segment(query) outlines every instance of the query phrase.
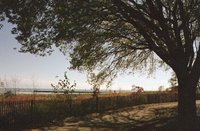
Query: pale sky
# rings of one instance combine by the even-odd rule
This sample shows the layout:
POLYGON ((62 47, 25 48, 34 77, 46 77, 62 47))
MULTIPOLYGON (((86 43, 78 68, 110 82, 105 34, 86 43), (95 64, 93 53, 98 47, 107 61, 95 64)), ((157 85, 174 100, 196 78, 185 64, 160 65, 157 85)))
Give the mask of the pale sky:
MULTIPOLYGON (((31 88, 34 80, 36 84, 35 88, 51 88, 50 83, 55 83, 59 80, 54 76, 59 76, 59 78, 62 78, 65 71, 69 72, 68 73, 68 78, 73 81, 75 80, 77 84, 77 89, 91 89, 91 86, 87 82, 86 74, 75 71, 67 71, 67 68, 69 67, 69 63, 66 57, 62 53, 57 50, 52 53, 52 55, 44 57, 38 56, 28 53, 20 53, 16 50, 12 49, 16 47, 19 49, 20 45, 15 39, 14 36, 10 32, 12 25, 6 23, 0 31, 0 79, 6 79, 12 88, 12 80, 14 79, 18 80, 17 87, 24 87, 31 88)), ((146 90, 157 90, 159 86, 163 85, 166 89, 169 85, 168 81, 171 75, 171 71, 165 71, 159 69, 155 74, 149 77, 145 74, 141 74, 143 75, 137 73, 133 75, 122 75, 115 80, 111 88, 114 90, 122 89, 123 90, 130 90, 132 85, 136 85, 141 86, 146 90)), ((106 89, 103 86, 102 89, 106 89)))

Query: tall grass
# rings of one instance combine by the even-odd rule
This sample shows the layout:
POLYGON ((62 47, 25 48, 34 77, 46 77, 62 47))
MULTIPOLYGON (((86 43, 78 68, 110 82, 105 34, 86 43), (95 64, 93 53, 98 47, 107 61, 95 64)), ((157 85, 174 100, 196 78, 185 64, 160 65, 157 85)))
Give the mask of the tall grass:
POLYGON ((29 99, 25 100, 25 99, 19 100, 21 99, 15 100, 0 100, 0 122, 1 123, 0 128, 17 127, 24 125, 28 127, 35 126, 39 126, 39 125, 53 122, 61 120, 68 116, 82 116, 89 113, 98 112, 102 112, 106 111, 135 105, 155 103, 177 101, 177 93, 158 93, 150 94, 143 93, 139 94, 119 95, 116 94, 106 95, 99 95, 98 100, 91 97, 83 97, 85 98, 77 97, 78 98, 73 97, 72 101, 69 101, 63 97, 51 97, 51 99, 29 99))

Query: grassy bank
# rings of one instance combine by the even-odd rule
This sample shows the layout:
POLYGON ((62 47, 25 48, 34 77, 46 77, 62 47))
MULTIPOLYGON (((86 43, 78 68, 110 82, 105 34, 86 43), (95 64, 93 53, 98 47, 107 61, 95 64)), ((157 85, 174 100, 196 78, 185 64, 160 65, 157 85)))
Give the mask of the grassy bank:
POLYGON ((14 96, 6 98, 2 98, 0 104, 0 123, 2 123, 0 128, 4 129, 12 127, 13 128, 23 128, 38 127, 43 125, 55 123, 60 121, 67 117, 72 116, 83 116, 94 112, 98 113, 102 113, 109 110, 115 110, 127 107, 144 104, 159 103, 177 101, 177 93, 138 93, 140 94, 135 93, 136 94, 103 94, 98 97, 93 97, 90 95, 73 95, 70 99, 66 99, 65 95, 49 95, 43 96, 45 95, 14 96))

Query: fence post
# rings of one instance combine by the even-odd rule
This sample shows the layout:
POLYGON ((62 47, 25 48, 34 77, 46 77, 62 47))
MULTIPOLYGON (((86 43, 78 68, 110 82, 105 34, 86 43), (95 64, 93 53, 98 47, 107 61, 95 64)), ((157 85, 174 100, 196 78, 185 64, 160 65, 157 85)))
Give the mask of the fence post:
POLYGON ((34 125, 35 122, 33 116, 34 118, 34 100, 31 100, 30 107, 31 108, 30 111, 30 116, 31 118, 30 119, 32 124, 34 125))
POLYGON ((99 110, 99 100, 98 95, 94 98, 96 98, 96 112, 100 111, 99 110))

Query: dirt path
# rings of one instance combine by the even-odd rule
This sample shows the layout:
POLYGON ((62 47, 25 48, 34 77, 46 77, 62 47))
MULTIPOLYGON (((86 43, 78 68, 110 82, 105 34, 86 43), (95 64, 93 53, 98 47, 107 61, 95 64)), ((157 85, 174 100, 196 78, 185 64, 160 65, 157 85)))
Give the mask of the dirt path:
MULTIPOLYGON (((157 130, 163 129, 170 130, 169 126, 170 122, 174 123, 175 118, 171 116, 176 116, 176 109, 177 103, 173 102, 169 102, 171 103, 166 103, 152 104, 135 106, 116 110, 112 111, 108 111, 104 113, 99 114, 97 113, 90 114, 82 117, 71 117, 67 118, 61 123, 54 125, 49 126, 51 127, 45 127, 37 129, 25 130, 28 131, 111 131, 122 130, 120 131, 129 130, 135 130, 133 131, 140 130, 138 131, 153 129, 159 129, 157 130)), ((200 101, 197 101, 197 102, 200 107, 200 101)), ((173 126, 175 125, 170 125, 173 126)))

